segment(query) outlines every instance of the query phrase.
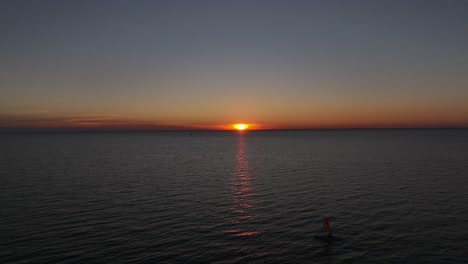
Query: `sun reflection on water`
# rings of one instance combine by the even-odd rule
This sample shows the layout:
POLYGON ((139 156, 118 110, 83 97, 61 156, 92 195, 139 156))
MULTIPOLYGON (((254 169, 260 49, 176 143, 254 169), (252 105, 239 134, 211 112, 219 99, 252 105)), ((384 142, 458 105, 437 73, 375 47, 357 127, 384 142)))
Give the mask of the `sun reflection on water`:
POLYGON ((262 231, 256 230, 254 221, 258 218, 255 214, 255 200, 256 194, 254 189, 251 184, 253 180, 249 168, 246 145, 243 136, 239 136, 236 159, 236 168, 231 179, 232 197, 232 205, 230 209, 232 216, 229 220, 230 225, 230 229, 225 232, 226 233, 238 237, 247 237, 259 234, 262 231))

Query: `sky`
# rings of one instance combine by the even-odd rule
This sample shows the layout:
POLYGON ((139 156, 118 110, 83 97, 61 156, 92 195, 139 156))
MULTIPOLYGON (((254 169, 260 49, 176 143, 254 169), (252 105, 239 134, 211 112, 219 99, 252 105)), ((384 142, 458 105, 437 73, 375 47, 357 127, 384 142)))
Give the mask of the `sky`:
POLYGON ((2 0, 0 6, 0 131, 43 130, 105 130, 230 129, 234 123, 249 123, 251 129, 385 128, 404 127, 468 127, 468 1, 461 0, 421 1, 372 0, 336 1, 261 1, 255 0, 217 1, 99 1, 45 1, 2 0))

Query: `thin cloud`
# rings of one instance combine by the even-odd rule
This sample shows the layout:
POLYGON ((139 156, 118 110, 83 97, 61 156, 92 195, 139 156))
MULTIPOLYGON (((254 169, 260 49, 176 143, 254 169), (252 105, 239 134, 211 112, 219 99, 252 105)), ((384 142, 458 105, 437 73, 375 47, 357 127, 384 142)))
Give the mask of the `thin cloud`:
POLYGON ((52 114, 48 111, 5 111, 0 113, 0 132, 23 132, 46 131, 110 131, 127 130, 131 131, 166 130, 189 130, 206 128, 206 126, 200 126, 191 124, 177 123, 167 123, 153 122, 146 120, 139 120, 124 118, 120 115, 101 113, 90 113, 63 115, 52 114))
POLYGON ((97 113, 92 114, 80 114, 66 115, 69 117, 118 117, 121 115, 109 114, 99 113, 97 113))
POLYGON ((36 115, 45 114, 49 112, 48 110, 9 110, 7 111, 0 111, 0 115, 36 115))

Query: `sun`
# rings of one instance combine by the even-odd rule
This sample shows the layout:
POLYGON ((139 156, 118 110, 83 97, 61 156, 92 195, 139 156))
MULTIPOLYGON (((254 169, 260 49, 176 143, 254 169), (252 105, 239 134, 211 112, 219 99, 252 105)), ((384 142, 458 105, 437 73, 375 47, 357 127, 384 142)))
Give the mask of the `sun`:
POLYGON ((237 130, 241 130, 239 131, 246 130, 249 126, 250 125, 240 123, 241 124, 234 124, 233 127, 237 130))

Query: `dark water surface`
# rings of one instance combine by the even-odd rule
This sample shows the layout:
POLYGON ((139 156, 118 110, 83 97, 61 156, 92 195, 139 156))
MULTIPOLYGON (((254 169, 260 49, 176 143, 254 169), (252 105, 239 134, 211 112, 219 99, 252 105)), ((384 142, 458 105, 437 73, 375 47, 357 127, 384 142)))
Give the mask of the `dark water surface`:
POLYGON ((177 132, 136 133, 81 133, 0 135, 0 263, 468 263, 468 130, 426 130, 265 131, 261 132, 177 132), (322 217, 328 215, 336 235, 344 239, 327 245, 313 236, 321 234, 322 217))

